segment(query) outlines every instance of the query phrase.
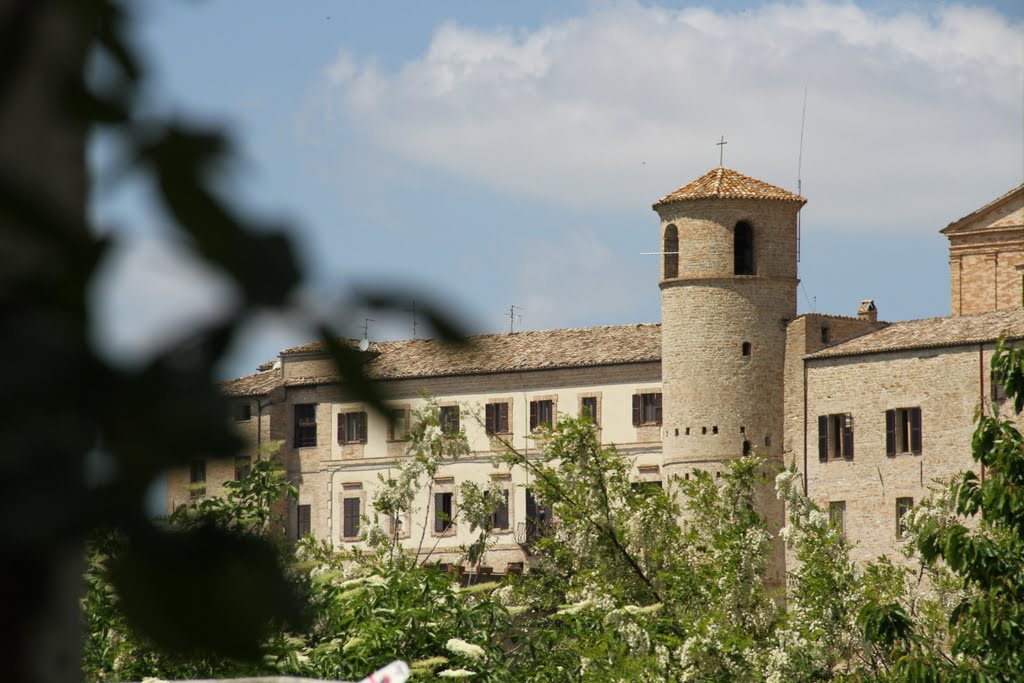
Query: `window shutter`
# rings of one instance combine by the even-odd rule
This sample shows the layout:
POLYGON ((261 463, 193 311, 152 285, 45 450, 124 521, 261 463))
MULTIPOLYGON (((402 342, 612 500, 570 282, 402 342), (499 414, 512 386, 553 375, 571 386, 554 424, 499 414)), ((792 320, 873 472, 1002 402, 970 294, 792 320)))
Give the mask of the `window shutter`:
POLYGON ((495 416, 499 404, 489 404, 491 403, 485 405, 485 426, 487 434, 492 434, 497 432, 497 420, 495 416))
POLYGON ((642 421, 641 394, 634 394, 632 398, 633 401, 632 406, 632 422, 634 426, 639 426, 642 421))
POLYGON ((493 524, 492 526, 497 529, 509 529, 509 493, 506 489, 503 493, 503 501, 494 513, 493 524))
POLYGON ((460 431, 460 409, 456 406, 451 412, 451 433, 456 434, 460 431))
POLYGON ((843 441, 843 456, 845 460, 853 460, 854 456, 854 437, 853 420, 851 414, 845 414, 844 418, 843 441))
POLYGON ((435 515, 434 532, 439 533, 444 531, 446 527, 446 522, 443 518, 444 508, 444 493, 435 493, 434 497, 435 515))
POLYGON ((657 393, 654 398, 655 404, 655 421, 658 426, 662 424, 662 393, 657 393))
POLYGON ((367 441, 367 426, 368 421, 366 412, 359 412, 357 419, 359 432, 358 437, 358 441, 365 444, 367 441))
POLYGON ((509 408, 509 403, 503 403, 497 405, 499 418, 498 421, 498 428, 501 433, 509 433, 509 413, 508 415, 509 408))
POLYGON ((337 439, 339 444, 344 444, 346 441, 346 423, 345 414, 339 413, 337 417, 337 439))
POLYGON ((895 457, 896 451, 896 410, 886 410, 886 453, 888 457, 895 457))
POLYGON ((911 440, 911 449, 913 454, 918 455, 922 454, 922 431, 921 408, 912 408, 910 412, 911 440))
POLYGON ((539 401, 530 401, 530 426, 531 430, 537 429, 539 425, 539 417, 538 413, 539 407, 539 401))
POLYGON ((827 462, 828 458, 828 415, 822 415, 818 417, 818 453, 820 462, 827 462))
POLYGON ((359 535, 359 529, 360 499, 353 497, 344 498, 343 507, 343 536, 351 538, 359 535))

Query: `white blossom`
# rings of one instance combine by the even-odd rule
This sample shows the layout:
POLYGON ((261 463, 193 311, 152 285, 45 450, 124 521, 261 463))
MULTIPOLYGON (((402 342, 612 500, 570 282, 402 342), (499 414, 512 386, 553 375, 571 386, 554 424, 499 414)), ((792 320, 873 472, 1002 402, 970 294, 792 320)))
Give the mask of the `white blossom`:
POLYGON ((477 660, 481 659, 485 656, 485 652, 482 647, 457 638, 450 638, 446 644, 446 649, 455 654, 461 655, 472 660, 477 660))
POLYGON ((469 670, 459 668, 461 669, 447 669, 438 673, 438 677, 449 678, 467 678, 476 674, 476 672, 469 670))

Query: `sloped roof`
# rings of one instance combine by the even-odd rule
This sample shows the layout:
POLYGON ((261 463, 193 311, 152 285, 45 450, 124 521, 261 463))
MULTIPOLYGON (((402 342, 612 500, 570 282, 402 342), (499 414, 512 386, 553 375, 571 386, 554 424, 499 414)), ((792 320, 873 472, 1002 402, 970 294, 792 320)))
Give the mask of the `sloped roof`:
POLYGON ((223 393, 229 396, 256 396, 265 395, 282 384, 282 373, 280 368, 271 363, 271 369, 263 369, 266 364, 260 364, 261 371, 254 374, 222 382, 221 387, 223 393))
POLYGON ((952 233, 959 232, 970 225, 974 220, 990 210, 994 209, 1007 202, 1019 195, 1024 195, 1024 183, 983 206, 953 222, 939 232, 948 235, 952 233))
POLYGON ((880 330, 866 334, 809 355, 805 358, 813 359, 860 355, 905 350, 967 345, 995 341, 1001 334, 1011 339, 1024 339, 1024 308, 986 312, 968 315, 928 318, 894 323, 880 330))
MULTIPOLYGON (((548 369, 573 368, 643 362, 658 362, 661 357, 660 324, 633 324, 629 325, 561 329, 468 336, 468 345, 462 347, 450 345, 434 339, 405 340, 373 343, 367 352, 372 358, 365 366, 369 378, 383 380, 497 373, 548 369)), ((288 385, 324 384, 341 381, 335 374, 321 377, 289 378, 288 385)), ((318 342, 283 350, 281 356, 321 353, 323 349, 318 342)))
POLYGON ((711 199, 761 199, 798 202, 802 204, 807 202, 805 198, 778 187, 727 168, 720 167, 710 171, 699 178, 665 196, 653 204, 653 208, 672 202, 711 199))

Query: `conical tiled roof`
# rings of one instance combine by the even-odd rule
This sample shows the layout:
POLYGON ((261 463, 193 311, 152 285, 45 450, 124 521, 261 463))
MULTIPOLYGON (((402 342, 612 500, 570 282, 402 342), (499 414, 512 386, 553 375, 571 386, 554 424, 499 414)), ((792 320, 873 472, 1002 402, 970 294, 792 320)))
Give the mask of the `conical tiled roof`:
POLYGON ((730 169, 719 167, 660 199, 653 206, 654 208, 671 202, 710 199, 765 199, 805 203, 806 199, 798 195, 730 169))

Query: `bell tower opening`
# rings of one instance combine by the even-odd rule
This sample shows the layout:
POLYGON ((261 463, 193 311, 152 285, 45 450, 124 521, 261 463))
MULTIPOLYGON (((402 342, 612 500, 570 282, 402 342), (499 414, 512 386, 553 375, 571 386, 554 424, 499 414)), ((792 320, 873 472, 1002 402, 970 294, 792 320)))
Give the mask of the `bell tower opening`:
POLYGON ((753 227, 746 221, 739 221, 734 227, 734 275, 754 275, 754 252, 753 227))
POLYGON ((676 225, 669 225, 665 230, 663 245, 663 255, 664 263, 663 265, 664 279, 678 278, 679 250, 678 231, 676 225))

